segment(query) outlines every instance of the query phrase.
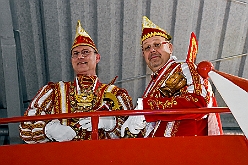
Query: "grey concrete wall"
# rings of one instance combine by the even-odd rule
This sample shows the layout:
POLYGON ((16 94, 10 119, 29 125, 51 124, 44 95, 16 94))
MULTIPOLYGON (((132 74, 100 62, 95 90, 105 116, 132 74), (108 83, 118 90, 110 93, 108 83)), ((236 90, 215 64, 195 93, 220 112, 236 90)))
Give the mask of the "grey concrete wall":
MULTIPOLYGON (((102 57, 97 70, 98 75, 103 83, 108 83, 116 76, 118 76, 116 85, 127 89, 136 104, 136 98, 141 96, 150 78, 149 75, 151 72, 146 66, 141 53, 140 41, 142 16, 146 15, 156 24, 162 28, 166 29, 173 37, 172 41, 174 45, 174 55, 181 60, 185 60, 188 49, 190 33, 195 32, 199 41, 199 50, 197 58, 197 63, 203 60, 207 60, 212 61, 216 69, 225 72, 236 75, 241 77, 248 78, 247 63, 246 56, 226 59, 225 58, 247 53, 248 47, 248 0, 129 0, 1 0, 0 3, 0 74, 0 109, 9 111, 9 114, 23 114, 23 103, 25 108, 39 89, 49 81, 72 80, 74 75, 70 62, 70 50, 75 34, 77 20, 81 20, 83 28, 88 32, 95 42, 102 57), (10 89, 19 90, 18 101, 22 103, 15 104, 20 107, 13 109, 8 102, 11 103, 13 99, 8 97, 10 89), (5 61, 11 61, 12 63, 9 69, 5 61), (11 42, 12 48, 7 47, 9 43, 6 42, 11 42)), ((226 106, 217 91, 216 94, 220 106, 226 106)))

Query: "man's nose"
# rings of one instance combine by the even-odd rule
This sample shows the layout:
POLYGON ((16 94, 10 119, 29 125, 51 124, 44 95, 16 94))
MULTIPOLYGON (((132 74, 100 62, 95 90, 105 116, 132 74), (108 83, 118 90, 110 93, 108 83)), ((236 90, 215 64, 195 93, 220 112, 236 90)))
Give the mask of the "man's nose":
POLYGON ((157 50, 153 47, 151 47, 150 50, 150 52, 155 52, 157 50))
POLYGON ((84 54, 83 53, 79 53, 78 58, 84 58, 84 54))

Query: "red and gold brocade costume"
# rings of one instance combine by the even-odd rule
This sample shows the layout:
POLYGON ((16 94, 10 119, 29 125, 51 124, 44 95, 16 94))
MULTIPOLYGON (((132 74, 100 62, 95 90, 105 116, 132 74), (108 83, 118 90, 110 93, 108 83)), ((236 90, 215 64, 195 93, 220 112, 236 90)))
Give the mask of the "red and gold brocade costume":
MULTIPOLYGON (((179 63, 174 60, 172 55, 171 59, 162 67, 162 68, 152 75, 152 79, 146 89, 143 96, 143 109, 157 109, 180 108, 185 108, 186 111, 188 107, 189 108, 212 107, 215 103, 215 99, 213 95, 210 83, 206 79, 204 80, 199 76, 193 63, 179 63), (188 83, 170 97, 163 94, 162 89, 166 86, 166 82, 171 75, 177 73, 183 73, 188 83)), ((143 135, 146 137, 161 137, 184 136, 211 135, 221 134, 222 132, 218 114, 189 114, 187 115, 172 115, 144 116, 147 122, 146 131, 143 135)))
MULTIPOLYGON (((97 76, 86 76, 78 75, 73 82, 65 82, 61 81, 57 83, 49 83, 45 86, 40 89, 32 101, 25 113, 24 116, 44 115, 49 114, 73 113, 76 112, 91 112, 97 110, 106 110, 110 111, 119 110, 126 110, 133 109, 132 100, 128 93, 125 89, 119 88, 113 85, 109 84, 102 84, 99 80, 97 76), (104 105, 108 105, 104 108, 100 108, 104 105), (106 109, 107 106, 110 109, 106 109)), ((27 143, 41 143, 51 141, 46 136, 44 132, 45 126, 51 121, 37 121, 33 122, 25 122, 20 124, 20 135, 23 140, 27 143)), ((91 132, 81 128, 78 124, 78 119, 62 119, 60 121, 62 125, 69 126, 75 130, 76 134, 75 138, 72 140, 86 140, 91 139, 91 132)), ((125 117, 116 117, 116 124, 115 128, 109 131, 104 131, 103 129, 99 129, 99 139, 103 139, 120 138, 120 128, 124 121, 125 121, 125 117)))

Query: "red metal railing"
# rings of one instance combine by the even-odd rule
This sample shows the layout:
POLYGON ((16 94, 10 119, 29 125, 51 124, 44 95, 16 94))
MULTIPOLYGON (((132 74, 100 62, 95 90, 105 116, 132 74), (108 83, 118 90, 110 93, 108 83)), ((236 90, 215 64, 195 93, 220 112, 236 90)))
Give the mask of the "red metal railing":
POLYGON ((230 112, 229 108, 225 107, 214 107, 212 108, 200 108, 180 109, 176 109, 156 110, 146 110, 148 109, 142 110, 131 110, 111 111, 100 111, 92 112, 74 113, 54 114, 49 115, 31 116, 19 117, 1 118, 0 120, 0 124, 14 123, 30 121, 50 120, 55 119, 61 119, 78 118, 91 117, 92 125, 92 140, 98 140, 98 127, 99 117, 102 116, 120 116, 141 115, 172 115, 193 114, 197 114, 218 113, 230 113, 230 112))

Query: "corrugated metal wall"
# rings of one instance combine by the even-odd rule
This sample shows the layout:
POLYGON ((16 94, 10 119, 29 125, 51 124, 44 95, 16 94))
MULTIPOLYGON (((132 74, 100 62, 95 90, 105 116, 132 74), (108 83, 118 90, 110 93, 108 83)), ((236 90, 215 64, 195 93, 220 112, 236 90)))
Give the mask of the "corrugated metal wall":
MULTIPOLYGON (((20 116, 28 105, 29 101, 34 97, 38 89, 50 81, 56 82, 60 80, 68 81, 73 79, 74 75, 70 61, 70 50, 75 34, 77 20, 81 20, 82 26, 91 36, 96 44, 101 55, 101 60, 98 66, 97 72, 102 82, 107 83, 111 81, 115 76, 118 76, 116 85, 127 89, 135 103, 137 98, 141 96, 149 79, 150 70, 146 66, 141 53, 140 41, 142 16, 146 14, 154 23, 167 30, 173 36, 174 54, 179 60, 184 60, 186 56, 191 32, 195 32, 199 41, 199 50, 197 61, 208 60, 212 61, 216 69, 222 71, 242 77, 248 78, 248 64, 246 57, 248 46, 248 0, 126 0, 7 0, 0 0, 0 55, 0 117, 20 116), (242 55, 234 58, 225 58, 235 56, 242 55)), ((14 137, 18 135, 18 130, 16 124, 9 125, 10 131, 10 137, 14 137)), ((216 91, 220 107, 225 105, 216 91)))

